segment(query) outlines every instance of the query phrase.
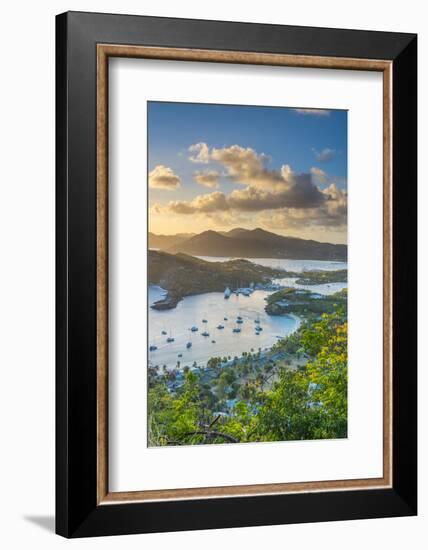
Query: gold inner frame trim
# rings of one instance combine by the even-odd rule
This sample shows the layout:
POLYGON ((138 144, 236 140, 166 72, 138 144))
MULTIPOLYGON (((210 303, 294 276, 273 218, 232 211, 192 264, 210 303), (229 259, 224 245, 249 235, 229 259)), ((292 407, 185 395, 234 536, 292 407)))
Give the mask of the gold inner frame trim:
POLYGON ((392 274, 392 61, 263 53, 101 44, 97 44, 97 51, 97 369, 97 503, 102 506, 112 503, 232 497, 292 493, 385 488, 392 486, 392 274), (109 492, 108 483, 108 61, 109 57, 119 57, 262 65, 270 65, 292 67, 376 71, 383 73, 383 477, 377 478, 246 485, 234 486, 118 492, 109 492))

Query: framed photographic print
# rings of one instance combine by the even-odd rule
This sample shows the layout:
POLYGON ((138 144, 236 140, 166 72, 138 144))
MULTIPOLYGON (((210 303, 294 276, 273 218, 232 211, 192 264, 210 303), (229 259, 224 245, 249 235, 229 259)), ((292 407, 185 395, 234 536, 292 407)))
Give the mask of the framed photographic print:
POLYGON ((417 509, 416 429, 416 35, 407 34, 68 12, 57 16, 57 533, 73 537, 414 515, 417 509))

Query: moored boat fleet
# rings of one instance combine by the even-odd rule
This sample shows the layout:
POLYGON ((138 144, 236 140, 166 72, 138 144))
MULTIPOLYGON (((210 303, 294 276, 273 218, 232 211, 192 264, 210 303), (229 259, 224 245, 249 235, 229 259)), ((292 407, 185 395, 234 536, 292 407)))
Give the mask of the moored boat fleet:
POLYGON ((225 299, 229 299, 232 294, 241 295, 248 297, 254 292, 255 288, 253 283, 248 287, 239 287, 234 290, 231 290, 228 286, 224 291, 224 297, 225 299))
MULTIPOLYGON (((239 288, 234 291, 227 287, 224 292, 225 299, 228 299, 232 293, 238 294, 242 294, 245 296, 249 296, 254 290, 253 286, 246 288, 239 288)), ((244 323, 244 319, 241 315, 237 315, 232 328, 233 333, 238 334, 242 331, 241 327, 244 323)), ((204 317, 201 321, 205 329, 200 333, 202 337, 207 338, 211 337, 208 328, 208 319, 204 317)), ((173 343, 175 339, 169 330, 169 336, 166 330, 161 330, 161 336, 168 336, 165 340, 166 344, 173 343)), ((254 321, 254 325, 255 335, 259 335, 262 330, 260 318, 258 317, 254 321)), ((223 321, 216 325, 216 330, 223 331, 229 319, 227 316, 223 316, 223 321)), ((189 328, 190 334, 199 332, 199 328, 196 324, 189 328)), ((149 346, 149 352, 155 352, 158 348, 155 342, 149 346)), ((192 342, 190 339, 186 344, 186 349, 188 350, 192 348, 192 342)), ((216 340, 212 339, 211 343, 215 344, 216 340)), ((180 352, 177 357, 183 357, 180 352)))

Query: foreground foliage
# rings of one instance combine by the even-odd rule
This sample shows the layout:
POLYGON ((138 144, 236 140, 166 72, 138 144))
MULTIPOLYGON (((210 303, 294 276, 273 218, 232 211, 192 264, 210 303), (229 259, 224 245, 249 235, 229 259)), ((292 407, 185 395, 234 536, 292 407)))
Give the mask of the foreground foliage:
POLYGON ((347 327, 345 309, 340 309, 331 314, 323 314, 318 320, 306 321, 297 332, 280 341, 273 347, 268 356, 263 356, 260 352, 244 354, 242 358, 212 358, 205 369, 187 370, 181 383, 174 385, 173 379, 177 375, 166 371, 162 374, 152 371, 149 377, 148 427, 149 446, 239 442, 302 440, 333 438, 343 438, 347 436, 347 327), (296 356, 301 364, 289 366, 296 356))

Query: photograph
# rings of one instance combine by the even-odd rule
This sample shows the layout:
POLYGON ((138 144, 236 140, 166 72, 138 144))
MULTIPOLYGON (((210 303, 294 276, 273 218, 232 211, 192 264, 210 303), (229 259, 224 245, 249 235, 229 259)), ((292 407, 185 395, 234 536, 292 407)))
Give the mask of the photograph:
POLYGON ((147 445, 151 447, 340 439, 348 436, 348 318, 347 313, 348 291, 348 110, 282 106, 240 105, 147 101, 147 130, 147 171, 148 207, 148 243, 142 242, 141 254, 147 254, 147 408, 147 445))
POLYGON ((282 2, 118 1, 88 2, 5 2, 2 6, 3 74, 1 101, 2 156, 0 311, 1 414, 0 547, 9 550, 27 549, 73 550, 205 550, 289 548, 301 550, 420 549, 428 545, 428 476, 421 470, 426 463, 428 412, 424 397, 428 390, 428 304, 424 284, 428 279, 426 148, 419 138, 427 126, 428 109, 420 109, 428 67, 428 21, 421 2, 282 2))

